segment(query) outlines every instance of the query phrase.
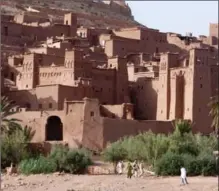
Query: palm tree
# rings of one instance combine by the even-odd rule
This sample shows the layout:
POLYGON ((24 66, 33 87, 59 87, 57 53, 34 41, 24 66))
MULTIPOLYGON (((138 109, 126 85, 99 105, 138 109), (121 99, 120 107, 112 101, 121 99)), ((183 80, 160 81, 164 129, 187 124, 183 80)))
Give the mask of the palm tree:
POLYGON ((216 130, 214 131, 218 134, 219 123, 218 119, 219 121, 219 102, 218 95, 213 97, 212 97, 210 102, 209 105, 211 108, 209 114, 213 119, 212 118, 212 122, 211 126, 216 130))
POLYGON ((16 106, 12 103, 14 102, 12 100, 11 102, 7 96, 1 96, 0 113, 1 111, 1 131, 6 131, 16 126, 16 127, 21 126, 17 123, 20 121, 21 121, 21 120, 14 118, 9 118, 11 119, 7 118, 14 114, 17 112, 12 109, 16 106))
POLYGON ((178 132, 182 135, 184 135, 186 133, 190 133, 192 129, 192 124, 190 120, 176 119, 173 123, 175 133, 176 132, 178 132))

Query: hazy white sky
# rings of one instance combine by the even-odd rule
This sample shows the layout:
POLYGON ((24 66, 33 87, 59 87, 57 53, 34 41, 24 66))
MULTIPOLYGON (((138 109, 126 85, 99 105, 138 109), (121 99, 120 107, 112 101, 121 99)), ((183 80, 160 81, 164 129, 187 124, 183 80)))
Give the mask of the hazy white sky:
POLYGON ((208 35, 209 29, 209 23, 218 23, 218 1, 126 1, 129 5, 132 10, 132 13, 136 20, 150 28, 158 29, 162 32, 174 32, 179 33, 184 35, 187 32, 192 32, 194 36, 203 35, 208 35))

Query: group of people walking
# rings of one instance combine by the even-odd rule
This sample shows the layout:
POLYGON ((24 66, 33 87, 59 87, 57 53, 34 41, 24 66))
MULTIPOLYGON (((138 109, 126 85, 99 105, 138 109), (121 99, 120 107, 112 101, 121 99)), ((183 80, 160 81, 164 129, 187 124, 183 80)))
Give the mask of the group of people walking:
MULTIPOLYGON (((143 175, 143 163, 141 162, 137 162, 137 161, 136 159, 133 163, 129 162, 128 161, 127 170, 127 178, 132 178, 132 176, 137 177, 139 177, 143 175)), ((124 163, 123 161, 120 161, 117 163, 116 170, 118 174, 123 174, 124 168, 124 163)))
MULTIPOLYGON (((137 161, 136 159, 133 163, 129 162, 128 161, 127 170, 127 178, 131 179, 133 177, 131 176, 137 177, 141 177, 143 174, 144 170, 143 166, 143 162, 137 162, 137 161)), ((180 170, 181 174, 181 185, 185 185, 188 184, 187 178, 186 175, 186 169, 183 167, 182 166, 180 170)), ((125 166, 123 161, 119 161, 117 164, 116 168, 116 172, 121 175, 122 173, 123 175, 124 169, 125 166)))

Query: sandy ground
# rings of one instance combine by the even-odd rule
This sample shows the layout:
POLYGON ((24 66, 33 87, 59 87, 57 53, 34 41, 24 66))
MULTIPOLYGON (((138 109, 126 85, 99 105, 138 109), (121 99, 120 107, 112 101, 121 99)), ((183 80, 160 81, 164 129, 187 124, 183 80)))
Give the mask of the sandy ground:
POLYGON ((7 191, 69 191, 132 191, 218 191, 218 177, 188 177, 189 185, 184 186, 180 186, 180 181, 179 177, 169 177, 165 178, 159 177, 151 177, 137 178, 127 179, 125 175, 96 175, 98 176, 90 175, 71 175, 65 174, 63 175, 52 174, 48 175, 41 175, 21 176, 23 175, 15 176, 10 176, 2 175, 2 190, 7 191))

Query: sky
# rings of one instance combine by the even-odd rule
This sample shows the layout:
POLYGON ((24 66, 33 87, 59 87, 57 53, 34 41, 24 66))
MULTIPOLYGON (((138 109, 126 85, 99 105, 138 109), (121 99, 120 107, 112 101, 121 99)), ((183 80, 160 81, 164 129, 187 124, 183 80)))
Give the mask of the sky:
POLYGON ((204 35, 208 36, 209 32, 209 23, 218 23, 218 1, 126 1, 130 7, 135 20, 148 27, 151 28, 160 30, 162 32, 173 32, 178 33, 184 35, 188 32, 190 32, 195 36, 204 35))

